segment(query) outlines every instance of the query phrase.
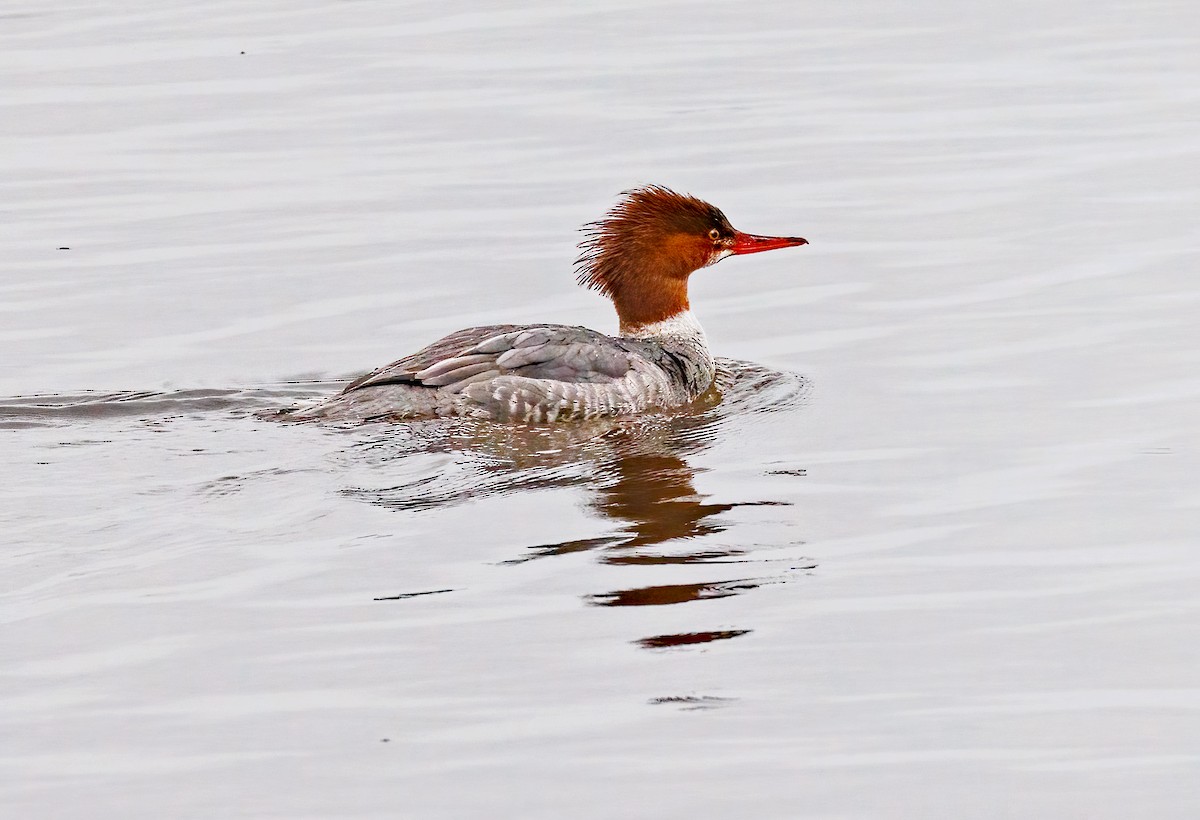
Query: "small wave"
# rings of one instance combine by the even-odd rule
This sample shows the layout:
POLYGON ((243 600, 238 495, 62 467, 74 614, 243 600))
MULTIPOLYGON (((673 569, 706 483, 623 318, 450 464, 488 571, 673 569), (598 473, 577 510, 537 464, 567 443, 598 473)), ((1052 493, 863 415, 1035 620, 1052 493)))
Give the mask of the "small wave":
POLYGON ((809 400, 812 386, 810 381, 800 374, 776 370, 750 362, 718 358, 714 386, 721 394, 720 404, 715 409, 723 415, 742 413, 774 413, 802 405, 809 400))
POLYGON ((243 414, 275 407, 282 403, 312 399, 324 395, 340 383, 326 382, 286 382, 281 384, 247 388, 219 389, 189 389, 169 391, 122 391, 110 392, 88 391, 71 394, 43 394, 0 399, 0 428, 44 427, 59 426, 74 422, 126 417, 144 417, 165 418, 173 416, 228 410, 243 414))
POLYGON ((780 413, 803 405, 809 400, 812 382, 799 374, 774 370, 754 363, 729 359, 716 359, 717 371, 712 387, 689 407, 670 415, 678 446, 702 446, 704 442, 719 435, 723 426, 728 423, 748 420, 757 415, 780 413))

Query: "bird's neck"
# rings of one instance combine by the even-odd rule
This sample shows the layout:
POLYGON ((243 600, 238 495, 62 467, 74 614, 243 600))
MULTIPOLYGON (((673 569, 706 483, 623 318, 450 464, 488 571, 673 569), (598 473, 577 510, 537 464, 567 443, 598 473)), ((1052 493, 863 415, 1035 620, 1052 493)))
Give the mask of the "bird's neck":
POLYGON ((677 317, 684 314, 691 316, 686 277, 676 278, 663 278, 648 282, 635 280, 626 282, 624 287, 612 297, 620 322, 620 335, 639 337, 657 335, 648 329, 667 324, 677 317))

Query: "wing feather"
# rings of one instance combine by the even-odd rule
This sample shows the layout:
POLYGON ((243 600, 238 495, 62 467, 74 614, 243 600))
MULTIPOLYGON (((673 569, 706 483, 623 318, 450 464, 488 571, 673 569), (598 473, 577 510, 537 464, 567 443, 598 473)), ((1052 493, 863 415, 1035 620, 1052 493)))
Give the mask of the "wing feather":
POLYGON ((585 328, 554 325, 539 326, 531 328, 507 325, 498 325, 466 329, 441 339, 421 351, 365 376, 348 386, 345 392, 389 384, 410 384, 458 393, 472 385, 502 376, 517 376, 530 379, 578 383, 611 382, 624 377, 632 369, 640 351, 636 342, 609 336, 585 328))

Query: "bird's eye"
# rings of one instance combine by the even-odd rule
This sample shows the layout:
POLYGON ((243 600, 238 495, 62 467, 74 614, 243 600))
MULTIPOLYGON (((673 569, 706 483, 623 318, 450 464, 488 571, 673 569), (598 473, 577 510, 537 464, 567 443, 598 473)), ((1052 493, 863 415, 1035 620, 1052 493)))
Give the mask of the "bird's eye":
POLYGON ((713 242, 717 241, 721 238, 721 234, 719 229, 713 228, 708 232, 708 236, 713 242))

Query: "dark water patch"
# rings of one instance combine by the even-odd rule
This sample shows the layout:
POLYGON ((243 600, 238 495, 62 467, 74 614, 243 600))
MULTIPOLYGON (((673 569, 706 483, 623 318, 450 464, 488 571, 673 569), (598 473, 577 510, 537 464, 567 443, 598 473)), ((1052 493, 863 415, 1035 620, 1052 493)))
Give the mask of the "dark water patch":
POLYGON ((591 605, 612 607, 621 606, 659 606, 722 598, 737 595, 757 588, 765 582, 758 579, 742 579, 718 582, 662 585, 628 589, 586 596, 585 600, 591 605))
POLYGON ((524 563, 535 559, 565 555, 591 550, 602 549, 610 549, 622 547, 629 539, 620 535, 615 537, 601 537, 560 542, 560 543, 540 545, 528 548, 525 554, 519 557, 505 560, 499 563, 506 565, 512 565, 524 563))
POLYGON ((692 711, 713 709, 728 706, 736 702, 736 698, 709 696, 686 695, 688 696, 663 696, 650 699, 649 703, 653 705, 667 705, 679 707, 682 711, 692 711))
POLYGON ((376 597, 371 600, 375 601, 386 601, 405 600, 418 597, 446 593, 456 591, 452 588, 442 589, 430 590, 407 593, 402 593, 390 596, 376 597))
POLYGON ((782 575, 756 578, 735 579, 711 582, 643 586, 584 596, 584 600, 590 605, 611 607, 638 606, 660 606, 723 598, 742 594, 767 585, 788 583, 792 578, 792 573, 802 572, 807 573, 818 565, 813 561, 802 560, 790 565, 782 575))
POLYGON ((576 540, 530 547, 522 556, 505 560, 501 564, 519 564, 538 559, 571 554, 591 550, 600 550, 604 552, 598 559, 603 563, 613 565, 639 565, 643 566, 658 565, 705 564, 745 563, 746 551, 741 549, 716 550, 704 549, 675 554, 660 554, 645 552, 622 552, 634 539, 629 536, 611 536, 576 540))
POLYGON ((651 636, 634 642, 640 646, 649 649, 660 649, 691 646, 710 643, 716 641, 733 639, 748 634, 753 631, 748 629, 708 631, 651 636))
POLYGON ((680 554, 664 554, 640 552, 605 555, 601 560, 606 564, 650 566, 657 565, 706 564, 729 564, 746 562, 747 551, 742 549, 703 549, 680 554))

